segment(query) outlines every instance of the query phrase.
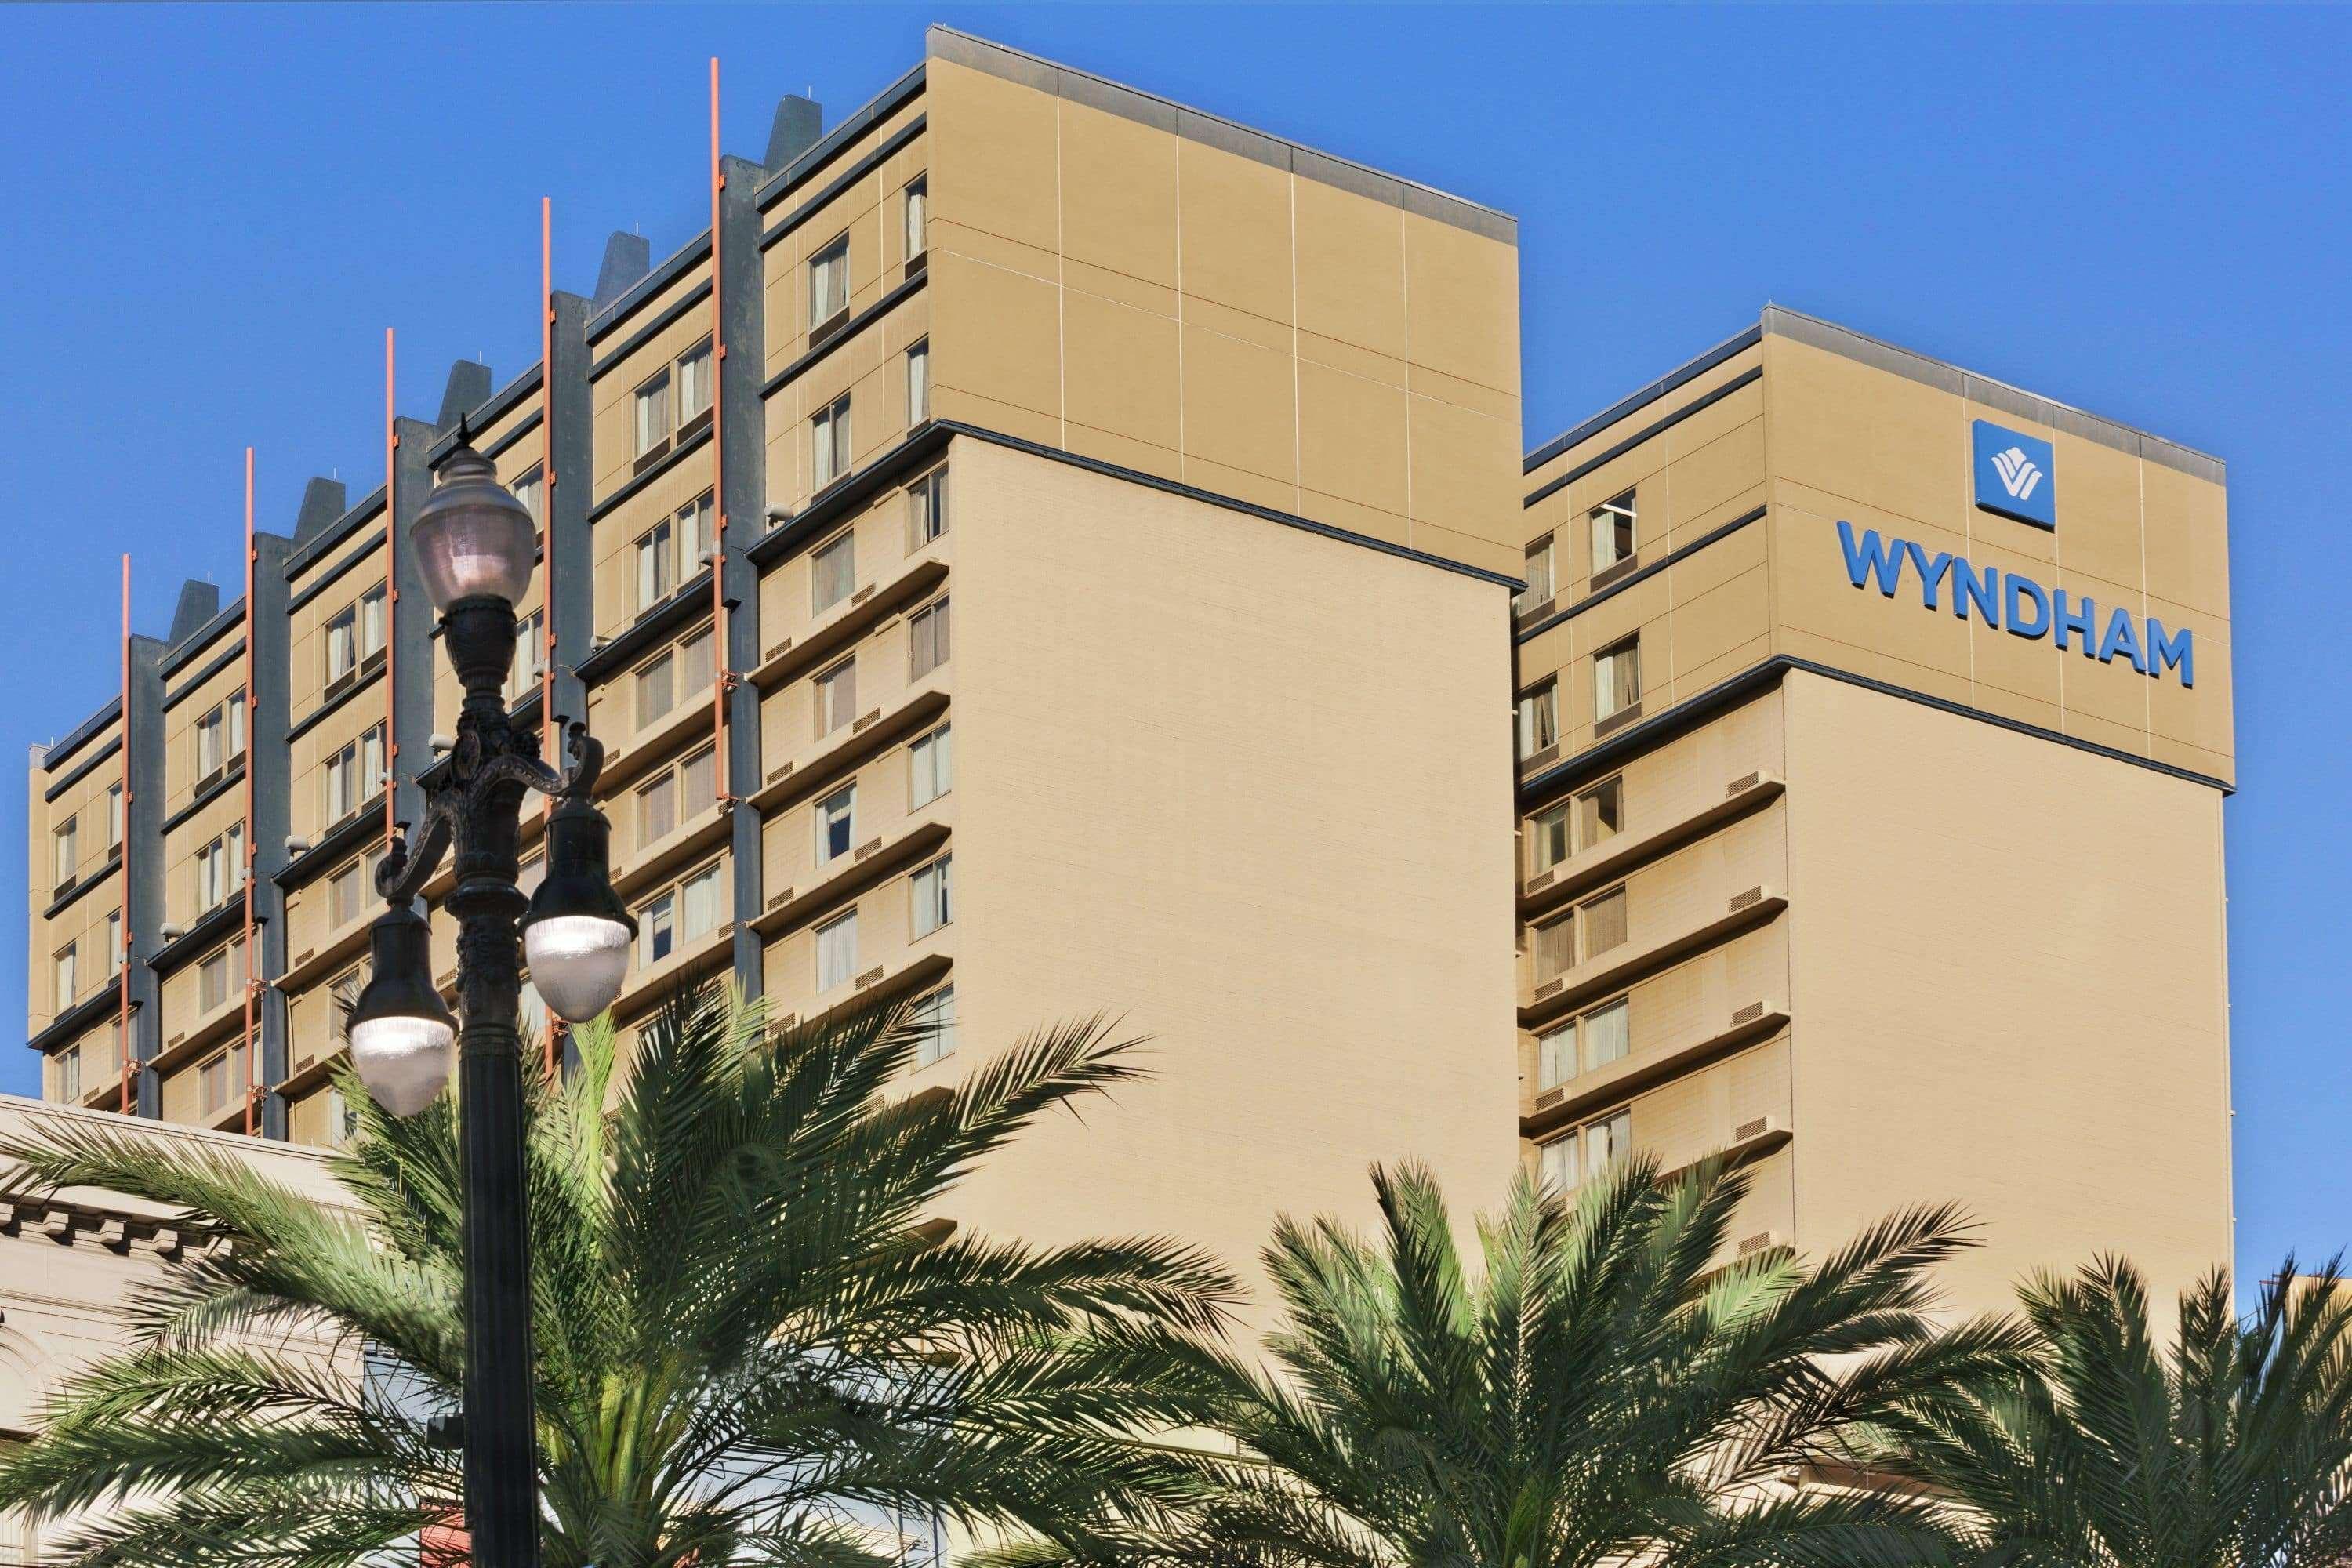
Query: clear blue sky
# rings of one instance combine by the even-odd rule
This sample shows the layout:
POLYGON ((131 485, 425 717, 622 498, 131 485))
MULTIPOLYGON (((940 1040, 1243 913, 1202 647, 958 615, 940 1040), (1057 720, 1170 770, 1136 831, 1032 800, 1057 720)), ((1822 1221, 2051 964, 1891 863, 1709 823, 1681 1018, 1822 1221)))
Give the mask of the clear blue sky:
MULTIPOLYGON (((2241 1264, 2265 1271, 2288 1247, 2323 1254, 2352 1238, 2352 1056, 2346 1051, 2347 702, 2328 628, 2347 598, 2352 188, 2340 66, 2352 53, 2352 11, 2307 8, 1349 9, 434 6, 0 6, 0 523, 15 542, 0 587, 0 735, 37 742, 70 729, 113 689, 116 555, 133 552, 139 628, 161 634, 184 575, 236 581, 241 448, 257 447, 262 526, 289 530, 304 476, 338 469, 358 495, 380 479, 380 334, 400 330, 403 411, 431 417, 451 358, 485 354, 500 382, 535 357, 538 198, 554 198, 558 286, 589 292, 604 234, 638 225, 664 255, 702 223, 706 58, 723 58, 728 148, 756 157, 777 95, 807 89, 839 115, 915 61, 924 22, 941 19, 1514 212, 1521 218, 1528 437, 1540 440, 1752 320, 1767 300, 1790 304, 2222 455, 2231 465, 2241 789, 2228 808, 2241 1264)), ((22 1017, 24 911, 0 897, 0 1018, 22 1017)), ((23 832, 0 832, 0 889, 23 887, 23 832)), ((0 1049, 0 1089, 33 1089, 30 1054, 0 1049)), ((22 823, 24 777, 0 769, 6 821, 22 823)))

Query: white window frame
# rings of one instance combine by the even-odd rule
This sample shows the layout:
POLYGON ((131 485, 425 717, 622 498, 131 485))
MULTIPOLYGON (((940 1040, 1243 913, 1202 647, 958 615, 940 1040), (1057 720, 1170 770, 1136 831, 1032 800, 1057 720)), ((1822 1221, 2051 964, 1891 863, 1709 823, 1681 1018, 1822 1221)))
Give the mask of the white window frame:
POLYGON ((951 856, 946 856, 913 872, 909 877, 910 934, 913 939, 923 938, 953 922, 951 856))
POLYGON ((854 780, 818 801, 814 809, 814 841, 816 864, 822 868, 853 856, 856 845, 856 784, 854 780), (837 837, 839 847, 834 847, 837 837))
POLYGON ((917 1051, 916 1067, 927 1067, 954 1054, 956 1047, 955 991, 952 984, 930 994, 916 1004, 909 1013, 909 1024, 925 1031, 917 1051))
POLYGON ((902 238, 907 262, 911 264, 928 255, 928 174, 915 177, 902 190, 902 238))
POLYGON ((1638 633, 1596 652, 1592 662, 1595 723, 1602 722, 1639 705, 1642 695, 1640 640, 1638 633))
POLYGON ((919 679, 950 661, 951 654, 950 597, 943 596, 908 616, 909 680, 919 679))
POLYGON ((854 655, 822 672, 815 679, 814 693, 815 699, 817 735, 820 739, 855 721, 856 704, 856 659, 854 655))
POLYGON ((949 793, 953 789, 952 725, 945 725, 916 740, 909 745, 909 809, 923 806, 949 793))
POLYGON ((1638 518, 1635 491, 1630 489, 1593 508, 1588 515, 1591 557, 1591 574, 1596 577, 1633 558, 1638 554, 1638 518), (1624 536, 1622 544, 1618 537, 1621 531, 1624 536))
POLYGON ((712 407, 712 368, 715 363, 711 340, 707 337, 677 357, 675 363, 672 384, 675 407, 675 426, 681 430, 712 407))
POLYGON ((845 530, 811 552, 812 615, 821 615, 849 598, 856 589, 856 530, 845 530))
POLYGON ((653 525, 635 542, 638 615, 644 615, 668 598, 677 586, 675 553, 675 531, 673 520, 666 517, 653 525))
POLYGON ((1520 697, 1517 705, 1517 756, 1522 762, 1559 742, 1558 683, 1555 679, 1547 679, 1520 697))
POLYGON ((946 465, 941 465, 911 481, 908 488, 909 550, 919 549, 944 535, 949 530, 949 514, 946 465))
POLYGON ((849 310, 849 237, 846 231, 811 254, 808 268, 809 331, 813 334, 846 316, 849 310))
POLYGON ((848 475, 852 465, 851 425, 852 395, 846 392, 811 417, 811 493, 822 490, 848 475))
POLYGON ((79 816, 68 818, 53 831, 53 859, 54 885, 61 887, 71 882, 79 868, 79 816))
POLYGON ((927 335, 908 347, 905 354, 906 385, 908 427, 923 424, 929 416, 929 340, 927 335))
POLYGON ((1555 537, 1548 534, 1525 551, 1525 586, 1514 599, 1514 613, 1523 616, 1553 596, 1555 583, 1555 537))
POLYGON ((853 909, 815 927, 815 988, 819 994, 853 981, 857 972, 857 910, 853 909))
POLYGON ((632 398, 633 438, 633 458, 640 461, 666 446, 676 425, 673 414, 673 379, 671 368, 666 366, 634 389, 632 398))

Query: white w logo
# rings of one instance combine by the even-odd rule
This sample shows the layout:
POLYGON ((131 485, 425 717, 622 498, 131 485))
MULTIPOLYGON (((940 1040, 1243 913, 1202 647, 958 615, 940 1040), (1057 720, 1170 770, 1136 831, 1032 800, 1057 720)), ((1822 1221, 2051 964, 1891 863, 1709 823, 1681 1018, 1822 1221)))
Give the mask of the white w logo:
POLYGON ((2019 447, 2014 447, 1995 455, 1991 460, 2007 492, 2013 499, 2022 500, 2028 499, 2043 476, 2042 471, 2019 447))

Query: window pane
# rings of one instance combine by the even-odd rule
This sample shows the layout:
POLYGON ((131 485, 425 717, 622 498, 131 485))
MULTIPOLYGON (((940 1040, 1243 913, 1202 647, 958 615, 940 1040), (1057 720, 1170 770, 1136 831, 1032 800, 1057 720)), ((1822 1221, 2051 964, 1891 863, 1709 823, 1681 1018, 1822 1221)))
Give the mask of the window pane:
POLYGON ((1541 1146, 1539 1153, 1539 1170, 1542 1180, 1552 1188, 1563 1193, 1574 1187, 1580 1181, 1580 1139, 1572 1132, 1541 1146))
POLYGON ((853 912, 817 929, 817 990, 823 992, 854 979, 857 961, 857 934, 856 915, 853 912))
POLYGON ((722 867, 715 865, 687 881, 682 891, 681 940, 693 940, 717 929, 723 922, 722 867))
POLYGON ((233 759, 243 755, 246 750, 247 728, 245 693, 241 690, 231 695, 226 705, 228 737, 226 749, 228 756, 233 759))
POLYGON ((825 865, 849 853, 854 845, 856 789, 854 784, 835 793, 819 803, 816 816, 816 856, 819 866, 825 865))
POLYGON ((644 906, 638 910, 642 963, 649 965, 665 960, 674 950, 677 942, 675 897, 666 894, 644 906))
POLYGON ((635 455, 641 456, 667 438, 671 426, 669 393, 670 380, 667 372, 637 389, 635 401, 635 455))
POLYGON ((912 1011, 911 1023, 925 1033, 918 1050, 917 1066, 925 1066, 952 1055, 955 1049, 955 1000, 953 988, 950 987, 919 1003, 912 1011))
POLYGON ((1553 553, 1552 540, 1548 537, 1526 552, 1525 587, 1515 600, 1515 611, 1522 613, 1552 597, 1553 586, 1552 566, 1553 553))
POLYGON ((385 588, 381 585, 367 592, 361 601, 357 634, 359 657, 362 661, 383 648, 385 630, 383 616, 387 600, 385 588))
POLYGON ((56 829, 53 835, 53 881, 61 885, 72 879, 79 862, 77 818, 56 829))
POLYGON ((814 601, 812 613, 820 614, 848 597, 855 586, 855 531, 845 534, 823 547, 813 556, 814 601))
POLYGON ((1622 944, 1627 940, 1627 906, 1625 890, 1621 888, 1582 905, 1580 911, 1585 923, 1585 955, 1589 958, 1622 944))
POLYGON ((910 618, 911 677, 919 679, 948 660, 950 650, 950 603, 945 599, 910 618))
POLYGON ((909 425, 919 424, 929 417, 928 339, 914 344, 907 353, 907 396, 909 425))
POLYGON ((912 879, 912 899, 913 933, 916 937, 926 935, 950 921, 950 860, 943 859, 917 872, 912 879))
POLYGON ((853 659, 819 678, 817 685, 817 732, 821 737, 853 721, 856 706, 856 665, 853 659))
POLYGON ((952 786, 951 735, 950 728, 943 728, 915 742, 910 751, 911 783, 910 800, 912 805, 920 806, 948 792, 952 786))
POLYGON ((709 408, 711 402, 711 344, 707 341, 691 350, 678 361, 677 365, 678 417, 681 426, 709 408))
POLYGON ((1615 836, 1623 826, 1622 779, 1611 779, 1579 797, 1580 841, 1588 847, 1615 836))
POLYGON ((1568 858, 1570 851, 1570 807, 1564 803, 1539 814, 1530 823, 1530 864, 1532 872, 1540 873, 1568 858))
POLYGON ((916 180, 907 187, 905 195, 904 217, 904 238, 905 253, 909 259, 922 255, 927 247, 927 180, 916 180))
POLYGON ((1590 1072, 1625 1058, 1630 1048, 1629 1004, 1622 999, 1585 1016, 1580 1024, 1581 1044, 1581 1071, 1590 1072))
POLYGON ((908 492, 910 513, 910 549, 940 538, 948 529, 946 468, 932 471, 910 486, 908 492))
POLYGON ((1574 917, 1570 914, 1536 929, 1534 962, 1536 981, 1539 984, 1555 977, 1574 964, 1575 960, 1574 917))
POLYGON ((1549 1089, 1573 1076, 1576 1070, 1576 1028, 1570 1024, 1545 1034, 1538 1038, 1538 1089, 1549 1089))
POLYGON ((1629 491, 1593 510, 1590 516, 1593 573, 1598 574, 1634 555, 1635 512, 1633 492, 1629 491))
POLYGON ((1621 1111, 1582 1129, 1587 1174, 1599 1174, 1614 1160, 1624 1156, 1630 1151, 1630 1112, 1621 1111))
POLYGON ((845 235, 815 255, 810 262, 810 321, 812 329, 823 325, 847 308, 846 282, 848 241, 845 235))
POLYGON ((679 806, 681 820, 692 819, 716 804, 715 773, 715 750, 706 750, 688 759, 680 767, 680 796, 679 806))
POLYGON ((674 776, 667 773, 638 791, 639 845, 649 844, 671 832, 677 825, 677 790, 674 776))
POLYGON ((1519 755, 1523 759, 1553 745, 1557 741, 1557 687, 1555 682, 1548 682, 1520 699, 1518 712, 1518 735, 1519 755))
POLYGON ((715 644, 712 633, 705 629, 679 646, 680 690, 684 695, 698 692, 710 685, 715 678, 713 658, 715 644))
POLYGON ((656 525, 637 542, 636 555, 639 612, 648 609, 667 597, 676 586, 671 524, 666 521, 656 525))
POLYGON ((641 727, 667 712, 674 703, 672 656, 666 653, 639 671, 637 678, 636 710, 637 723, 641 727))

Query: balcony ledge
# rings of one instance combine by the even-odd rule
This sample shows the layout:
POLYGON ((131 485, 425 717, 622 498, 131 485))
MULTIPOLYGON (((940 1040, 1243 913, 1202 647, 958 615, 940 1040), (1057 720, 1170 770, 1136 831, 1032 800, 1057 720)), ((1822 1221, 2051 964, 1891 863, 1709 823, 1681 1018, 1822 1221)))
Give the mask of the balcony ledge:
POLYGON ((1786 909, 1789 901, 1774 889, 1752 889, 1734 898, 1747 900, 1726 913, 1643 948, 1620 954, 1617 951, 1568 971, 1549 984, 1557 984, 1559 989, 1540 994, 1518 1009, 1522 1027, 1536 1027, 1733 935, 1769 922, 1786 909))
POLYGON ((1623 1100, 1659 1083, 1770 1038, 1790 1023, 1788 1012, 1768 1005, 1762 1014, 1702 1037, 1658 1050, 1634 1053, 1592 1073, 1569 1079, 1558 1088, 1567 1090, 1550 1105, 1535 1104, 1519 1117, 1521 1136, 1540 1139, 1612 1103, 1623 1100))
POLYGON ((1523 917, 1541 914, 1600 884, 1617 878, 1729 822, 1766 806, 1785 793, 1785 781, 1777 774, 1757 771, 1727 784, 1724 798, 1689 815, 1640 834, 1620 834, 1525 880, 1518 904, 1523 917))

